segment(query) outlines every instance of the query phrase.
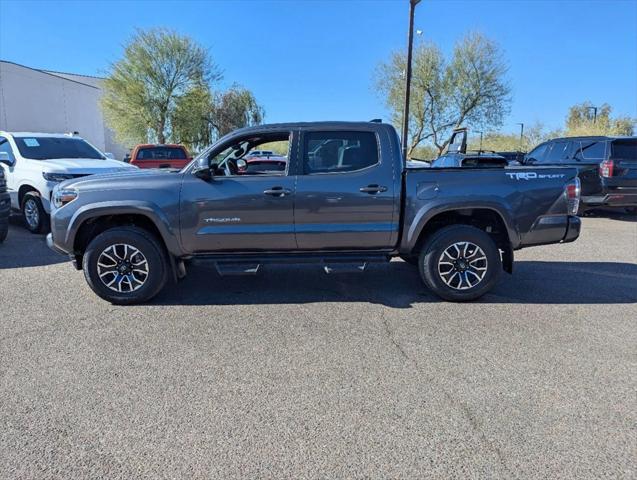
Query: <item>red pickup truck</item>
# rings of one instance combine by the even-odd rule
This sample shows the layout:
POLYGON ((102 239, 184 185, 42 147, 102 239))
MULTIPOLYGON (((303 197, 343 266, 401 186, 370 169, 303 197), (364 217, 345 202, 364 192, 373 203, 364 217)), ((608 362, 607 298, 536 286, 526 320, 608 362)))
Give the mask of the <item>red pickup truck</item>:
POLYGON ((180 169, 187 165, 192 159, 187 150, 183 145, 175 144, 142 144, 135 146, 130 157, 126 159, 129 163, 140 168, 175 168, 180 169))

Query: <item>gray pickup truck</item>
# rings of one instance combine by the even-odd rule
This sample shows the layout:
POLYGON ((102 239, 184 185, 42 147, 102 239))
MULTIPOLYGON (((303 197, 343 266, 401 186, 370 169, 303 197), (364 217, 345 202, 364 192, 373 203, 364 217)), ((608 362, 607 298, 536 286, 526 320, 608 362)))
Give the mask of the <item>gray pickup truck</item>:
MULTIPOLYGON (((188 260, 214 261, 220 274, 254 274, 263 263, 318 263, 328 272, 361 271, 371 262, 386 262, 397 256, 418 267, 424 284, 442 298, 456 302, 476 299, 493 288, 502 270, 512 273, 514 250, 536 245, 574 241, 579 235, 580 221, 577 216, 579 185, 575 169, 555 167, 449 168, 405 168, 397 133, 392 126, 377 122, 324 122, 265 125, 238 130, 220 139, 179 172, 145 171, 93 176, 64 182, 54 189, 49 247, 70 256, 96 294, 117 305, 144 302, 158 294, 168 280, 184 277, 188 260), (244 158, 254 149, 272 149, 273 144, 288 151, 283 164, 251 163, 244 158)), ((467 140, 453 141, 450 149, 459 149, 467 140)))

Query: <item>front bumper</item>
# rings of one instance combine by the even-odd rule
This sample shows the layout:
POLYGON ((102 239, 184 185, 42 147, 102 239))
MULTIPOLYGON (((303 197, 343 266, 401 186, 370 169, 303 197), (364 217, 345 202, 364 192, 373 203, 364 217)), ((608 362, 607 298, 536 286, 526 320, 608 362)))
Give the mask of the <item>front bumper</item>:
POLYGON ((57 246, 54 242, 52 233, 49 233, 46 237, 46 242, 48 247, 52 250, 59 254, 63 255, 68 256, 69 254, 57 246))

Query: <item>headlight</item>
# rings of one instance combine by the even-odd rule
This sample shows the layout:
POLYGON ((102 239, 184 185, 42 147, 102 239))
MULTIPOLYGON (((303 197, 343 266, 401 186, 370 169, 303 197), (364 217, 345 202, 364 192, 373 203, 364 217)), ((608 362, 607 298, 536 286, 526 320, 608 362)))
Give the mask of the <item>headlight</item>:
POLYGON ((60 190, 56 190, 53 195, 53 202, 55 207, 59 208, 71 202, 77 198, 78 194, 77 190, 73 189, 62 189, 60 190))
POLYGON ((45 180, 55 182, 61 182, 65 180, 73 179, 74 175, 70 174, 54 173, 43 172, 42 174, 45 180))

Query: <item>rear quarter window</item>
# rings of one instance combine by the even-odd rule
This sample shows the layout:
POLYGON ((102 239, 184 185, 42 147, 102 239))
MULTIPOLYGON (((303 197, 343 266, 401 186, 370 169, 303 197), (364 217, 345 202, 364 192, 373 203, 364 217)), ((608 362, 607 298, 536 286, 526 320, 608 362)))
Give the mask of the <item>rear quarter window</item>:
POLYGON ((632 160, 637 161, 637 139, 631 139, 627 140, 617 140, 611 143, 611 158, 617 159, 621 159, 632 160))

